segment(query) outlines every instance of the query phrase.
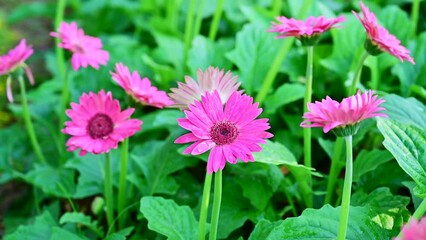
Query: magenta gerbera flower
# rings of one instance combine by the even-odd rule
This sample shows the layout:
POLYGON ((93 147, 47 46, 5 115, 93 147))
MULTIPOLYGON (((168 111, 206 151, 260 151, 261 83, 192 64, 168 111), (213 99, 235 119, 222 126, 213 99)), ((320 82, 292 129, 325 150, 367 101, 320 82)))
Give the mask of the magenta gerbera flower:
MULTIPOLYGON (((382 99, 378 99, 373 90, 370 90, 363 93, 360 91, 355 95, 343 99, 341 103, 334 100, 327 96, 327 97, 320 102, 316 101, 315 103, 308 103, 308 111, 302 117, 306 119, 301 123, 301 127, 322 127, 325 134, 331 130, 342 130, 342 133, 351 135, 356 134, 358 123, 366 119, 379 116, 382 117, 387 117, 387 115, 381 112, 384 108, 379 105, 385 101, 382 99), (348 127, 355 127, 353 128, 346 128, 348 127)), ((341 135, 335 131, 339 136, 341 135)))
POLYGON ((212 93, 207 93, 201 97, 201 102, 197 101, 190 105, 188 110, 183 111, 187 117, 178 119, 178 122, 181 127, 192 132, 183 135, 174 141, 177 143, 184 143, 195 142, 185 149, 184 153, 195 155, 201 154, 211 149, 208 159, 207 168, 207 172, 210 174, 224 168, 226 161, 232 164, 236 163, 238 158, 244 162, 254 161, 252 153, 261 151, 260 143, 265 143, 265 138, 269 138, 274 135, 265 131, 270 128, 268 123, 268 119, 259 119, 255 120, 263 110, 258 107, 258 103, 253 103, 253 98, 241 93, 234 91, 224 106, 217 90, 212 93))
POLYGON ((267 31, 272 32, 276 32, 280 34, 276 38, 282 38, 289 37, 293 36, 300 39, 304 43, 308 45, 313 45, 317 41, 319 36, 326 31, 330 30, 336 24, 347 20, 342 16, 335 18, 330 19, 326 19, 324 16, 316 17, 311 16, 305 21, 298 20, 291 18, 290 19, 283 16, 280 16, 276 18, 280 23, 272 22, 272 27, 267 31))
POLYGON ((102 49, 102 43, 100 38, 89 36, 84 33, 83 29, 79 29, 75 22, 67 23, 63 21, 60 25, 58 32, 51 32, 50 35, 54 37, 60 38, 61 41, 59 45, 60 47, 70 51, 74 54, 72 54, 71 63, 73 68, 76 72, 81 66, 85 68, 89 65, 95 69, 99 69, 99 65, 106 65, 109 59, 109 53, 102 49))
POLYGON ((137 71, 130 73, 129 69, 121 63, 117 63, 115 67, 116 73, 110 72, 114 81, 118 83, 125 91, 137 101, 144 105, 148 105, 160 108, 173 104, 173 102, 167 95, 165 91, 160 91, 155 87, 151 85, 151 81, 147 78, 142 79, 137 71))
POLYGON ((8 51, 8 53, 0 56, 0 75, 9 75, 7 79, 7 96, 9 101, 13 103, 13 98, 11 86, 11 77, 9 74, 13 72, 22 66, 26 73, 30 83, 32 85, 34 84, 34 80, 33 75, 30 68, 24 62, 33 54, 33 50, 31 46, 26 44, 26 40, 22 39, 18 45, 14 48, 8 51))
POLYGON ((402 228, 401 232, 400 237, 395 238, 395 240, 417 240, 426 239, 426 216, 419 221, 413 219, 406 225, 402 228))
POLYGON ((89 152, 96 154, 108 152, 112 148, 117 148, 118 143, 141 129, 142 120, 134 119, 128 119, 135 110, 131 108, 122 111, 118 100, 114 100, 110 92, 106 93, 102 90, 97 94, 90 92, 89 94, 83 93, 79 100, 79 104, 75 103, 71 103, 71 108, 65 112, 72 120, 65 122, 65 128, 61 131, 72 136, 67 142, 68 151, 73 151, 79 148, 81 149, 80 153, 81 157, 89 152))
POLYGON ((237 90, 241 83, 237 81, 238 76, 232 76, 232 73, 229 71, 224 74, 224 69, 220 70, 217 68, 212 67, 208 67, 206 71, 204 72, 198 68, 197 74, 197 78, 198 82, 188 76, 185 76, 185 83, 178 82, 178 88, 173 88, 170 90, 174 93, 170 93, 169 95, 175 103, 175 106, 178 107, 187 109, 188 105, 193 103, 196 100, 201 100, 201 96, 207 92, 211 93, 216 90, 217 90, 221 99, 222 103, 226 103, 232 93, 237 90))
POLYGON ((396 57, 402 61, 405 60, 415 65, 414 59, 410 55, 410 51, 400 44, 400 41, 393 35, 388 32, 384 27, 380 26, 377 22, 376 16, 360 1, 360 5, 364 18, 363 20, 355 11, 352 11, 354 15, 358 18, 363 25, 367 33, 368 37, 365 46, 366 50, 372 55, 377 55, 382 52, 387 52, 392 55, 396 57))

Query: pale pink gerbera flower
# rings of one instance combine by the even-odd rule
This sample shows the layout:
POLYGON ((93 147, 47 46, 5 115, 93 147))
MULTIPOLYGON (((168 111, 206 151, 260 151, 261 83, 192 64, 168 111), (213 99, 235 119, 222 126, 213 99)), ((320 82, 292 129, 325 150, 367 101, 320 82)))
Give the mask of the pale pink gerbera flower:
POLYGON ((142 120, 134 119, 128 119, 135 110, 131 108, 122 111, 118 100, 114 100, 110 92, 106 93, 102 90, 97 94, 90 92, 89 94, 83 93, 79 100, 79 104, 75 103, 71 103, 71 108, 65 112, 72 120, 65 122, 65 128, 61 131, 72 136, 67 142, 68 151, 73 151, 79 148, 81 149, 80 153, 81 157, 89 152, 96 154, 108 152, 112 148, 117 148, 118 143, 141 129, 142 120))
POLYGON ((335 133, 341 136, 354 135, 358 128, 360 122, 366 119, 379 116, 382 117, 387 117, 387 115, 379 111, 386 110, 379 105, 385 101, 382 99, 378 99, 373 90, 370 90, 363 93, 360 91, 355 95, 343 99, 341 103, 334 100, 327 96, 322 102, 308 103, 308 111, 302 117, 306 119, 301 124, 302 127, 322 127, 325 134, 331 130, 335 130, 335 133))
POLYGON ((237 90, 241 83, 237 81, 237 76, 232 76, 232 73, 229 71, 225 73, 223 69, 216 68, 209 66, 205 72, 199 69, 198 68, 197 75, 198 82, 188 76, 185 76, 185 83, 178 82, 178 88, 173 88, 170 90, 174 93, 170 93, 169 95, 175 103, 175 107, 186 108, 196 100, 201 100, 201 96, 207 92, 211 93, 216 90, 217 90, 222 101, 222 103, 226 103, 226 102, 232 93, 237 90))
POLYGON ((224 168, 226 161, 232 164, 236 163, 238 158, 244 162, 254 161, 252 153, 261 151, 260 143, 265 143, 265 138, 271 138, 273 135, 265 131, 270 128, 268 123, 268 119, 259 119, 255 120, 263 110, 258 107, 258 103, 253 104, 253 98, 241 93, 234 91, 224 107, 217 90, 212 93, 207 93, 201 97, 201 102, 197 101, 190 105, 188 110, 184 111, 186 118, 177 119, 179 124, 182 128, 192 131, 175 140, 175 143, 185 143, 194 142, 183 152, 186 154, 199 155, 211 149, 207 165, 207 172, 210 174, 224 168))
POLYGON ((116 73, 110 72, 114 81, 118 83, 125 91, 137 101, 144 105, 148 105, 160 108, 173 104, 173 102, 167 95, 165 91, 160 91, 155 87, 151 85, 151 81, 147 78, 142 79, 137 71, 135 71, 131 74, 128 68, 121 63, 117 63, 115 67, 116 73))
POLYGON ((326 19, 324 16, 316 17, 311 16, 305 21, 298 20, 291 18, 290 19, 280 15, 277 19, 280 23, 272 22, 272 27, 267 31, 272 32, 276 32, 280 34, 276 38, 282 38, 289 37, 293 36, 300 39, 304 44, 309 45, 314 45, 318 39, 321 34, 331 29, 336 24, 345 21, 345 18, 342 16, 335 18, 330 19, 326 19))
POLYGON ((400 237, 395 238, 395 240, 421 240, 426 239, 426 217, 425 217, 419 221, 413 219, 406 225, 402 228, 401 232, 400 237))
POLYGON ((7 79, 7 96, 9 101, 13 103, 13 98, 11 86, 11 82, 12 78, 9 74, 21 67, 24 69, 32 86, 34 83, 34 79, 32 73, 30 69, 24 62, 33 54, 33 50, 31 46, 26 44, 26 40, 22 39, 18 45, 14 48, 8 51, 8 53, 0 56, 0 75, 9 75, 7 79))
POLYGON ((411 63, 415 65, 414 59, 410 55, 410 51, 400 44, 400 41, 393 35, 388 32, 384 27, 380 26, 377 22, 376 16, 361 1, 360 3, 361 8, 364 18, 363 20, 355 11, 352 11, 354 14, 360 21, 363 25, 367 33, 368 37, 365 46, 366 50, 372 55, 377 55, 382 52, 387 52, 401 60, 401 61, 406 60, 411 63))
POLYGON ((54 37, 60 38, 61 41, 59 45, 60 47, 70 51, 74 54, 72 54, 71 63, 73 68, 76 72, 81 66, 85 68, 89 65, 95 69, 99 69, 99 65, 106 65, 109 59, 109 53, 102 49, 102 43, 100 38, 89 36, 84 33, 83 29, 79 29, 75 22, 67 23, 63 21, 60 25, 58 32, 51 32, 50 35, 54 37))

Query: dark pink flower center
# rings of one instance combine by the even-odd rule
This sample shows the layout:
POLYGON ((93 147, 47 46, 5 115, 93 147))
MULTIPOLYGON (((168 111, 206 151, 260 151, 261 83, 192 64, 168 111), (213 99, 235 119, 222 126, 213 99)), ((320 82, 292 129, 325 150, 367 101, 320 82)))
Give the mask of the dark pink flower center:
POLYGON ((107 115, 102 113, 98 113, 90 119, 88 124, 87 127, 87 131, 90 136, 94 139, 102 138, 108 135, 113 132, 113 124, 114 126, 112 119, 107 115))
POLYGON ((218 122, 211 128, 210 132, 211 140, 215 142, 218 145, 223 145, 231 143, 237 138, 239 132, 238 131, 237 127, 232 123, 228 121, 224 120, 225 121, 218 122))

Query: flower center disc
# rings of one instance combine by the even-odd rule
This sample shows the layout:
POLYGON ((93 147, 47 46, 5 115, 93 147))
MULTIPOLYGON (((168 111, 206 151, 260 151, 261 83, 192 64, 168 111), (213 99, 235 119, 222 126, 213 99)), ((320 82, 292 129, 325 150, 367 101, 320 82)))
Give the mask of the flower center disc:
POLYGON ((237 138, 238 134, 238 130, 234 123, 224 120, 226 121, 219 122, 214 125, 211 129, 210 133, 212 141, 213 141, 218 145, 222 145, 231 143, 237 138))
POLYGON ((90 119, 88 124, 87 127, 87 131, 90 136, 94 139, 102 138, 108 135, 113 132, 113 122, 109 116, 105 114, 99 113, 98 113, 90 119))

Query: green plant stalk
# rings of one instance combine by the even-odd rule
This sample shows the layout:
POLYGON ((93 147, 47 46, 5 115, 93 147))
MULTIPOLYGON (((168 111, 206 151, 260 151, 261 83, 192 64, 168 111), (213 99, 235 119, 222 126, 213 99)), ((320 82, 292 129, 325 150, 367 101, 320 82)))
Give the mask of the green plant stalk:
POLYGON ((115 232, 113 224, 114 219, 113 202, 113 194, 112 177, 111 162, 109 153, 105 153, 105 163, 104 178, 105 176, 104 183, 104 191, 106 203, 107 211, 107 217, 108 227, 113 229, 115 232))
POLYGON ((348 95, 352 95, 356 94, 357 87, 361 74, 363 65, 366 59, 369 55, 370 54, 366 51, 364 51, 361 56, 357 66, 355 74, 349 90, 348 95))
POLYGON ((291 184, 288 179, 289 178, 284 177, 286 180, 283 185, 282 187, 285 195, 287 199, 288 200, 291 207, 292 212, 294 217, 298 216, 297 210, 294 203, 293 199, 286 186, 291 184))
POLYGON ((193 29, 193 21, 194 17, 195 5, 196 0, 190 0, 190 4, 187 15, 186 20, 184 38, 184 59, 183 63, 184 65, 184 69, 188 68, 186 62, 187 64, 188 53, 191 43, 193 37, 192 33, 193 29))
MULTIPOLYGON (((119 180, 118 199, 118 205, 117 212, 119 213, 124 209, 126 205, 127 187, 127 183, 126 179, 127 175, 128 161, 129 139, 130 138, 126 138, 123 142, 121 148, 120 174, 119 180)), ((119 229, 123 229, 125 225, 125 221, 127 216, 127 212, 119 217, 118 223, 119 225, 119 229)))
POLYGON ((330 172, 327 184, 326 193, 324 204, 330 204, 332 199, 336 181, 342 168, 340 164, 340 160, 341 152, 343 145, 344 139, 340 137, 337 137, 334 147, 334 150, 333 155, 331 161, 331 165, 330 172))
POLYGON ((193 35, 193 37, 199 35, 202 23, 203 17, 203 11, 205 6, 206 0, 200 0, 199 2, 199 6, 197 12, 197 14, 195 20, 193 35))
POLYGON ((167 13, 167 17, 170 29, 171 30, 177 29, 177 23, 178 25, 177 16, 177 11, 179 10, 178 3, 176 0, 167 0, 167 7, 166 9, 167 13))
POLYGON ((371 70, 371 89, 378 90, 380 85, 379 67, 378 66, 378 58, 376 57, 371 59, 369 60, 371 60, 373 64, 371 70))
MULTIPOLYGON (((266 75, 261 88, 257 95, 256 94, 255 101, 261 105, 265 99, 269 92, 279 71, 281 65, 294 42, 294 38, 290 38, 285 40, 281 46, 276 55, 266 75)), ((296 18, 304 18, 306 15, 310 6, 311 6, 312 0, 306 0, 302 6, 302 8, 296 18)))
POLYGON ((29 136, 31 144, 39 162, 42 164, 47 164, 47 162, 42 152, 38 141, 36 135, 33 124, 32 123, 29 109, 27 99, 24 80, 22 74, 19 74, 18 79, 20 87, 21 92, 22 104, 22 108, 24 120, 26 126, 27 132, 29 136))
POLYGON ((203 191, 202 200, 199 219, 198 238, 200 240, 204 240, 205 238, 205 229, 209 204, 210 194, 211 185, 212 179, 212 174, 210 174, 206 172, 203 191))
MULTIPOLYGON (((68 82, 66 76, 64 53, 63 49, 59 47, 60 39, 55 38, 55 49, 57 61, 59 77, 63 80, 62 94, 61 107, 59 115, 59 145, 61 146, 60 153, 61 157, 60 158, 61 163, 63 163, 64 159, 62 155, 65 150, 65 135, 61 131, 63 127, 65 120, 65 112, 69 97, 69 93, 68 82)), ((54 25, 56 30, 58 30, 60 25, 63 20, 64 13, 66 0, 58 0, 57 5, 55 21, 54 25)))
POLYGON ((281 11, 283 1, 281 0, 273 0, 272 4, 272 8, 271 10, 272 16, 274 16, 275 17, 279 15, 281 11))
POLYGON ((411 37, 414 38, 415 38, 417 29, 417 27, 419 16, 420 0, 413 0, 413 3, 411 11, 411 24, 412 22, 411 37))
POLYGON ((59 182, 57 182, 57 184, 61 191, 63 192, 67 199, 73 211, 74 212, 78 212, 71 198, 69 193, 65 190, 64 186, 59 182))
POLYGON ((220 209, 222 194, 222 170, 218 170, 215 174, 214 191, 213 207, 212 211, 211 222, 211 226, 209 238, 211 240, 216 240, 217 238, 217 234, 219 219, 220 209))
POLYGON ((413 217, 418 220, 420 220, 425 213, 426 211, 426 198, 425 198, 418 207, 415 211, 412 216, 413 217))
POLYGON ((218 30, 222 14, 225 0, 218 0, 216 8, 211 25, 209 31, 209 33, 208 38, 212 41, 214 41, 216 37, 218 30))
POLYGON ((349 217, 350 199, 351 195, 352 180, 353 170, 353 165, 352 142, 352 136, 345 137, 346 147, 346 167, 344 184, 341 210, 340 221, 338 235, 337 240, 345 240, 347 228, 349 217))
MULTIPOLYGON (((312 96, 313 69, 313 46, 307 46, 307 58, 306 81, 305 87, 304 106, 304 112, 308 112, 307 104, 311 102, 312 96)), ((312 166, 311 155, 311 128, 303 128, 304 155, 304 165, 309 168, 313 167, 312 166)), ((308 194, 308 199, 305 200, 307 207, 313 207, 313 196, 311 190, 309 196, 308 194)), ((309 185, 312 189, 312 176, 309 171, 308 180, 309 185)))

